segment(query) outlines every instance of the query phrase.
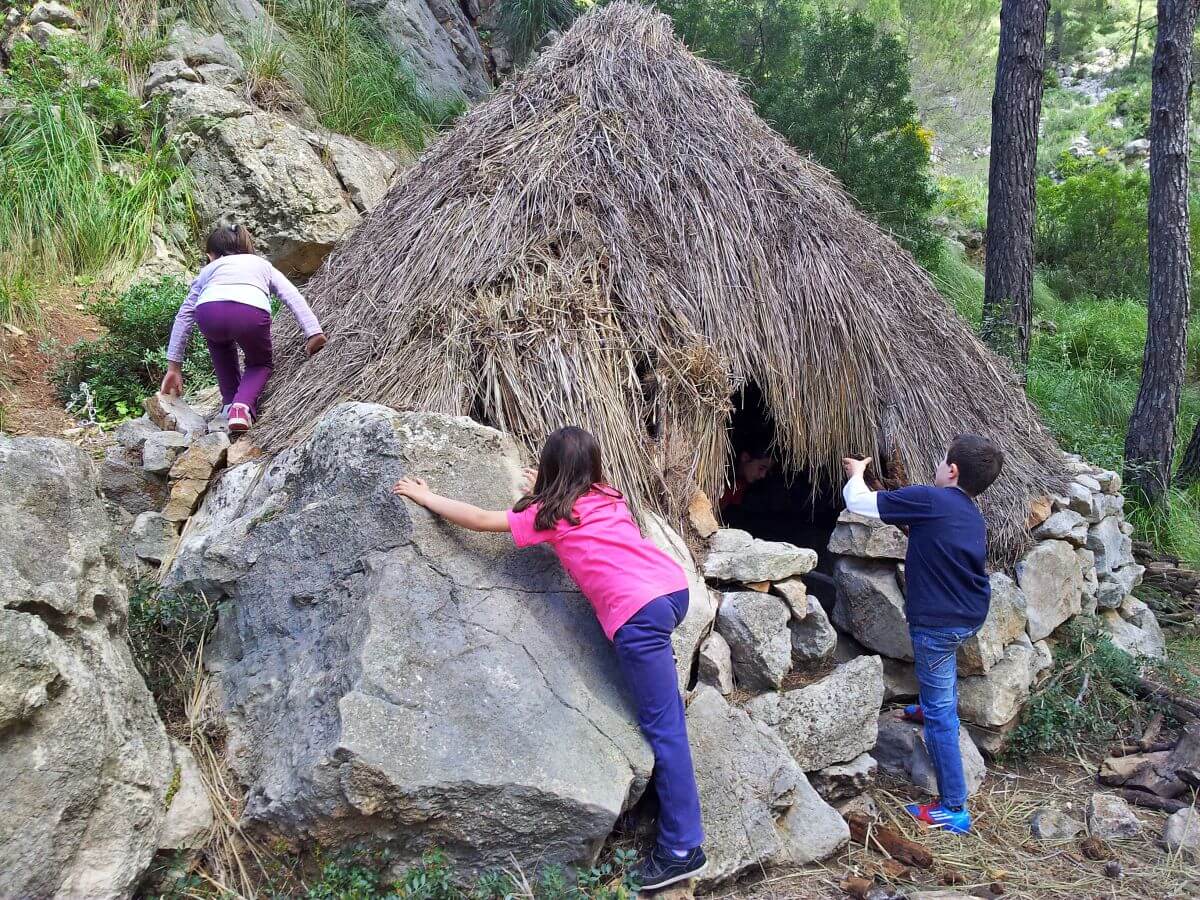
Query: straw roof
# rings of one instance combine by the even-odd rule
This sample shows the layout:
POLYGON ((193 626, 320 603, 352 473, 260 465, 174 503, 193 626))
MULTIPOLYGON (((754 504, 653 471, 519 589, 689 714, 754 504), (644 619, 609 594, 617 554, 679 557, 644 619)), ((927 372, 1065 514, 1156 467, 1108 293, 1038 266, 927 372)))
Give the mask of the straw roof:
MULTIPOLYGON (((996 561, 1011 561, 1027 540, 1025 525, 1030 499, 1059 484, 1062 460, 1005 363, 986 349, 941 298, 912 257, 858 209, 830 172, 800 155, 760 120, 732 77, 689 53, 662 14, 620 1, 585 15, 529 68, 468 113, 420 159, 326 261, 305 290, 332 341, 327 351, 306 362, 299 354, 281 355, 262 432, 269 447, 295 440, 332 405, 351 399, 474 417, 508 432, 535 453, 546 433, 567 423, 580 424, 598 434, 610 477, 640 506, 677 514, 693 481, 713 496, 728 478, 730 398, 747 382, 757 384, 776 426, 777 447, 786 464, 840 482, 840 458, 847 453, 885 454, 914 480, 926 480, 952 436, 968 430, 993 436, 1008 453, 1004 475, 984 498, 996 561)), ((279 346, 300 343, 289 317, 280 317, 279 346)))

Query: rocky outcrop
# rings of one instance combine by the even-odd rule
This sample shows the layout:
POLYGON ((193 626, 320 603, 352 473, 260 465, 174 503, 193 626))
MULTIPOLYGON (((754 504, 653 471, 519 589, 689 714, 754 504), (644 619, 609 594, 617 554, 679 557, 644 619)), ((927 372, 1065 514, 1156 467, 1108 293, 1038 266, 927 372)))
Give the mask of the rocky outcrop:
POLYGON ((913 650, 904 610, 904 597, 897 582, 895 565, 882 561, 843 557, 835 565, 837 599, 833 614, 833 623, 864 646, 891 658, 913 661, 913 650))
POLYGON ((234 220, 249 227, 262 253, 286 274, 305 275, 313 273, 341 235, 360 220, 361 214, 381 199, 398 165, 390 155, 348 137, 332 134, 314 123, 300 124, 247 100, 245 64, 220 35, 208 35, 180 23, 146 77, 146 97, 163 97, 167 133, 173 137, 190 172, 196 212, 203 229, 234 220))
POLYGON ((729 880, 749 868, 764 865, 801 865, 827 857, 848 841, 850 831, 841 816, 818 796, 782 742, 768 728, 726 702, 715 689, 701 685, 689 702, 687 717, 705 827, 709 869, 701 881, 702 886, 729 880))
POLYGON ((163 803, 173 773, 165 732, 124 640, 128 593, 114 565, 114 535, 98 490, 98 475, 84 452, 62 441, 0 436, 0 535, 21 538, 0 540, 0 893, 7 897, 107 898, 128 896, 157 849, 164 816, 163 803))
POLYGON ((588 606, 546 548, 515 551, 508 536, 466 533, 391 495, 390 484, 405 474, 426 477, 441 491, 500 509, 517 497, 521 461, 511 440, 464 418, 392 411, 375 405, 345 404, 327 414, 307 441, 271 459, 247 462, 220 475, 181 542, 166 584, 201 589, 223 602, 208 661, 222 689, 230 763, 248 789, 244 816, 287 835, 331 845, 365 842, 389 848, 400 864, 433 847, 444 848, 463 868, 593 860, 618 816, 642 791, 653 763, 623 691, 612 650, 588 606))
POLYGON ((775 729, 800 767, 806 771, 821 769, 834 763, 847 762, 872 748, 876 741, 877 719, 883 698, 882 664, 879 656, 861 656, 836 668, 831 674, 805 687, 781 693, 770 693, 752 699, 745 707, 751 716, 775 729))

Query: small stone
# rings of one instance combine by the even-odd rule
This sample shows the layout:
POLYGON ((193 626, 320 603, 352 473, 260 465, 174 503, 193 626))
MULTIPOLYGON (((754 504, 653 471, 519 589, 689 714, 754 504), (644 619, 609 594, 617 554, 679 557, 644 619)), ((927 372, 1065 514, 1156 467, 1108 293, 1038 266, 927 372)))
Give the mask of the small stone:
POLYGON ((1099 493, 1103 489, 1100 483, 1092 474, 1085 472, 1075 475, 1074 482, 1082 486, 1092 493, 1099 493))
POLYGON ((806 586, 801 577, 792 577, 773 584, 772 588, 773 592, 782 597, 788 605, 794 619, 802 620, 807 616, 809 608, 809 599, 806 586))
POLYGON ((1200 814, 1194 806, 1174 812, 1166 821, 1161 839, 1167 850, 1193 862, 1200 863, 1200 814))
POLYGON ((190 444, 189 437, 174 431, 160 431, 148 436, 143 443, 143 468, 150 473, 166 475, 176 460, 190 444))
POLYGON ((1091 836, 1084 839, 1080 845, 1080 850, 1086 858, 1095 861, 1102 861, 1112 859, 1114 854, 1112 850, 1104 840, 1096 836, 1091 836))
POLYGON ((880 816, 880 811, 877 802, 871 794, 863 794, 840 803, 834 805, 836 810, 847 820, 853 815, 863 816, 872 821, 877 820, 880 816))
POLYGON ((807 605, 806 614, 802 619, 793 618, 788 626, 791 633, 792 667, 798 669, 811 668, 828 660, 836 648, 838 637, 823 608, 815 597, 809 596, 806 600, 807 605))
POLYGON ((46 2, 37 2, 30 11, 27 20, 29 25, 33 26, 43 22, 63 28, 78 29, 82 23, 80 16, 75 11, 60 3, 50 0, 46 2))
POLYGON ((1105 865, 1103 869, 1105 876, 1114 879, 1119 879, 1124 877, 1123 868, 1120 862, 1116 860, 1109 860, 1105 865))
POLYGON ((787 626, 790 616, 787 606, 774 595, 754 592, 731 592, 724 594, 719 606, 716 621, 716 630, 728 643, 732 656, 735 679, 738 686, 751 691, 777 689, 791 665, 791 638, 787 626))
POLYGON ((848 511, 842 511, 827 547, 833 553, 868 558, 880 558, 901 561, 905 559, 908 541, 904 533, 894 526, 885 524, 880 521, 855 514, 848 511))
POLYGON ((1099 577, 1135 562, 1132 550, 1132 539, 1121 529, 1122 521, 1116 516, 1108 516, 1095 525, 1090 529, 1086 544, 1087 548, 1094 551, 1096 558, 1096 568, 1099 577))
POLYGON ((1032 530, 1041 524, 1052 514, 1053 508, 1051 498, 1044 496, 1036 498, 1031 502, 1026 525, 1032 530))
POLYGON ((74 31, 61 29, 47 22, 41 22, 31 27, 28 33, 33 42, 44 51, 53 43, 76 36, 74 31))
POLYGON ((244 437, 231 443, 226 454, 226 467, 232 468, 242 464, 260 458, 264 452, 248 438, 244 437))
POLYGON ((180 397, 156 393, 143 399, 143 405, 148 416, 154 424, 164 431, 176 431, 194 438, 208 433, 208 424, 205 419, 180 397))
POLYGON ((137 516, 131 527, 131 534, 134 539, 134 550, 139 559, 156 564, 160 564, 171 555, 178 540, 178 536, 175 525, 158 512, 148 511, 137 516))
POLYGON ((728 644, 720 634, 714 631, 705 640, 699 648, 697 676, 700 682, 715 687, 723 696, 732 693, 734 684, 731 652, 728 644))
POLYGON ((178 786, 171 799, 159 838, 159 848, 167 850, 196 849, 204 845, 214 824, 213 811, 201 773, 193 755, 187 747, 171 739, 171 754, 178 776, 178 786))
POLYGON ((835 805, 863 794, 874 785, 878 769, 877 761, 868 753, 864 753, 849 762, 832 765, 818 771, 809 773, 810 784, 827 802, 835 805))
POLYGON ((1141 754, 1118 757, 1111 757, 1104 760, 1099 770, 1097 777, 1101 784, 1109 786, 1118 786, 1123 785, 1135 776, 1140 770, 1157 765, 1165 761, 1169 755, 1169 751, 1141 754))
POLYGON ((170 479, 188 479, 208 481, 216 470, 224 465, 230 442, 227 434, 220 432, 206 434, 194 440, 192 444, 176 461, 170 470, 170 479))
POLYGON ((148 437, 160 430, 154 425, 146 415, 133 419, 127 420, 119 425, 112 434, 119 445, 128 450, 136 451, 140 450, 148 437))
POLYGON ((701 538, 709 538, 718 531, 720 527, 715 516, 710 498, 702 491, 697 490, 693 495, 688 504, 687 513, 692 527, 701 538))
POLYGON ((1042 807, 1035 811, 1031 819, 1030 828, 1032 835, 1039 840, 1048 841, 1059 841, 1072 840, 1084 831, 1084 824, 1056 808, 1047 806, 1042 807))
POLYGON ((722 528, 712 536, 709 554, 704 563, 704 576, 710 579, 745 583, 766 581, 775 582, 811 571, 817 563, 817 554, 812 550, 785 543, 760 540, 741 530, 722 528))
POLYGON ((1072 482, 1067 486, 1068 508, 1077 513, 1088 522, 1096 522, 1100 518, 1097 500, 1092 491, 1076 482, 1072 482))
POLYGON ((1086 821, 1090 835, 1105 840, 1121 840, 1134 838, 1141 833, 1142 824, 1124 799, 1110 794, 1094 793, 1089 798, 1086 810, 1086 821))
POLYGON ((1097 475, 1097 479, 1101 485, 1102 491, 1107 494, 1116 494, 1120 493, 1122 482, 1120 474, 1113 471, 1102 471, 1097 475))
POLYGON ((1076 547, 1083 547, 1086 542, 1088 534, 1088 524, 1080 514, 1069 509, 1056 512, 1033 531, 1033 536, 1039 540, 1064 540, 1076 547))
POLYGON ((196 509, 208 486, 208 480, 184 479, 174 483, 167 503, 162 511, 162 515, 168 522, 181 523, 187 520, 196 509))

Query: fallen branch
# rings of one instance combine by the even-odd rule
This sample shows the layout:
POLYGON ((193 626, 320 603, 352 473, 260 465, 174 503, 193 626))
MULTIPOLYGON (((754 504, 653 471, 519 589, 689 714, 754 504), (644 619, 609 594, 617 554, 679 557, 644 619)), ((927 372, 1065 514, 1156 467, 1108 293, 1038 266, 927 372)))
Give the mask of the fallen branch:
POLYGON ((873 822, 865 816, 854 814, 847 818, 852 838, 855 842, 870 848, 872 844, 895 859, 921 869, 930 869, 933 864, 933 857, 930 851, 918 844, 906 838, 887 826, 873 822))
POLYGON ((1115 744, 1111 746, 1108 753, 1109 757, 1121 757, 1139 754, 1168 751, 1172 750, 1175 745, 1175 741, 1158 741, 1144 746, 1139 742, 1115 744))
POLYGON ((1160 711, 1154 714, 1151 720, 1138 743, 1146 753, 1150 745, 1154 743, 1158 736, 1164 723, 1164 714, 1160 711))
POLYGON ((1136 681, 1138 692, 1147 699, 1157 700, 1171 705, 1186 718, 1195 718, 1200 717, 1200 702, 1195 701, 1177 694, 1164 686, 1156 684, 1143 677, 1138 677, 1136 681))
POLYGON ((1131 789, 1118 788, 1112 791, 1132 805, 1155 810, 1173 813, 1190 807, 1189 803, 1159 797, 1155 795, 1131 789))

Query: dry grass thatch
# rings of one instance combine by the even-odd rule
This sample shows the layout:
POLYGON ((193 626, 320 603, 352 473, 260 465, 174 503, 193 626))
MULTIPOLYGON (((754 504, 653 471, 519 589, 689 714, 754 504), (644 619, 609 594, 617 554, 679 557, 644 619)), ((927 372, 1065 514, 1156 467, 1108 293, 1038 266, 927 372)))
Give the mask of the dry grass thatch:
MULTIPOLYGON (((927 479, 951 436, 973 430, 995 437, 1009 454, 1005 474, 985 499, 997 561, 1011 561, 1025 540, 1027 502, 1055 482, 1060 458, 1006 365, 983 347, 941 298, 912 257, 862 214, 829 172, 798 154, 758 118, 733 78, 696 58, 674 36, 668 18, 635 5, 615 2, 582 18, 528 69, 475 109, 429 150, 326 262, 307 290, 332 342, 326 352, 307 362, 295 354, 282 358, 262 434, 270 447, 296 439, 329 407, 348 398, 471 416, 509 432, 533 451, 553 428, 576 422, 596 432, 605 450, 611 478, 635 500, 674 514, 691 478, 712 495, 727 478, 730 399, 747 382, 757 383, 776 425, 778 449, 788 465, 840 480, 840 458, 847 453, 887 454, 915 479, 927 479)), ((293 323, 281 319, 280 346, 299 345, 293 323)))

